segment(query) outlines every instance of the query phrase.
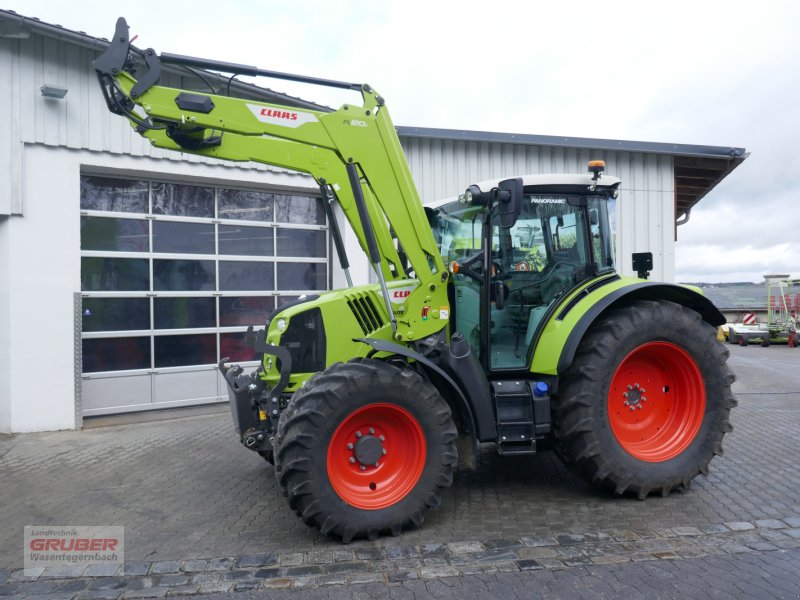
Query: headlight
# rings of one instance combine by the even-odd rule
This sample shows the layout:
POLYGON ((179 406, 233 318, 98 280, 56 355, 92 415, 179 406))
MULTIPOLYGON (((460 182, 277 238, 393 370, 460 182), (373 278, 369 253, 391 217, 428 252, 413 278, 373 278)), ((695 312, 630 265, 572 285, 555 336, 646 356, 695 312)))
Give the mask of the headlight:
POLYGON ((459 199, 463 198, 462 203, 478 205, 483 205, 489 197, 483 193, 477 185, 470 185, 467 189, 459 198, 459 199))
POLYGON ((276 325, 276 326, 279 331, 283 331, 286 329, 287 323, 285 318, 281 318, 277 320, 276 325))

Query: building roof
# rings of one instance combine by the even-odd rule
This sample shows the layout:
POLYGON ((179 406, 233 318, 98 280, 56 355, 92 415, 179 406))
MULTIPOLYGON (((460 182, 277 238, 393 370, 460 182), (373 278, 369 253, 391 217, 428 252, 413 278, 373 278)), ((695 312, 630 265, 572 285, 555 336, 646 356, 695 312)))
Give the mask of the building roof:
POLYGON ((621 140, 478 131, 398 126, 397 131, 402 138, 427 138, 481 142, 562 147, 598 150, 673 155, 676 196, 676 218, 686 215, 693 207, 748 156, 745 148, 621 140))
MULTIPOLYGON (((676 197, 676 219, 687 216, 692 208, 749 155, 744 148, 650 142, 478 131, 397 126, 398 136, 406 138, 423 138, 562 147, 669 155, 673 156, 676 197)), ((109 43, 108 39, 95 37, 81 31, 75 31, 31 17, 22 16, 14 11, 0 9, 0 38, 26 38, 35 33, 99 51, 105 50, 109 43)), ((230 84, 231 95, 313 110, 330 111, 328 107, 234 79, 230 84)), ((202 70, 202 76, 216 83, 228 85, 230 77, 202 70)), ((164 65, 165 70, 186 76, 187 72, 179 67, 164 65)))

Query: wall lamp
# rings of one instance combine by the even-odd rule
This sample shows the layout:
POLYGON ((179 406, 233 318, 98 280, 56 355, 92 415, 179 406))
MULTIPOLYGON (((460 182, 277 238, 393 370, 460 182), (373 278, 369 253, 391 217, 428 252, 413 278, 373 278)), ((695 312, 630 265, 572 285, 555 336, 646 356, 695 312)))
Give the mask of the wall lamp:
POLYGON ((40 87, 42 97, 62 100, 66 95, 69 89, 53 85, 46 84, 40 87))

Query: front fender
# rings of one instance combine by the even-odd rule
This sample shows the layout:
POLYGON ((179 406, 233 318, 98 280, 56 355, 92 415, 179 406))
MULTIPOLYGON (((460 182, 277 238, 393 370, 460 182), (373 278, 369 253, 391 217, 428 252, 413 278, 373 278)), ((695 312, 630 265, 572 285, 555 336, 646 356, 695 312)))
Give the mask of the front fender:
POLYGON ((585 292, 590 285, 567 297, 545 326, 539 337, 531 368, 532 372, 554 375, 560 374, 571 364, 579 344, 587 331, 600 315, 609 310, 635 300, 666 300, 679 304, 697 312, 707 322, 715 327, 725 323, 725 318, 709 299, 691 288, 673 284, 646 281, 628 277, 624 277, 599 287, 590 292, 585 292))

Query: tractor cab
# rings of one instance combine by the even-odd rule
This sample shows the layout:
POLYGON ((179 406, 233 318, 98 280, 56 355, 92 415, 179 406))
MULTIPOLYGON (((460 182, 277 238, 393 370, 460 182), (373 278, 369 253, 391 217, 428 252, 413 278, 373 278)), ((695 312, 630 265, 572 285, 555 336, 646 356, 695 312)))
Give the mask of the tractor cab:
POLYGON ((466 336, 487 371, 528 369, 532 359, 532 350, 537 333, 568 292, 587 280, 613 272, 615 268, 613 233, 609 217, 609 204, 616 200, 619 179, 600 175, 601 170, 584 175, 529 175, 519 179, 520 198, 504 200, 497 191, 510 186, 498 180, 473 185, 458 199, 439 203, 429 208, 435 237, 443 259, 453 274, 454 297, 451 303, 457 330, 466 336), (512 206, 513 215, 504 214, 504 202, 512 206))

